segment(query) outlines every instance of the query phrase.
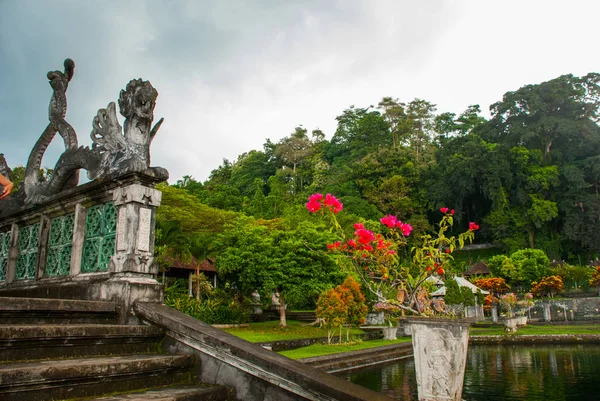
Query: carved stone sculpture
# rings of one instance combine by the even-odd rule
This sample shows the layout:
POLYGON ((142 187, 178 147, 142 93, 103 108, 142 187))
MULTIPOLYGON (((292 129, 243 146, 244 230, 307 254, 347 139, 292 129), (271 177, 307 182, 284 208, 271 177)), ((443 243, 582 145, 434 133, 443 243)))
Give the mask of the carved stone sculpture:
POLYGON ((119 101, 120 112, 125 118, 123 132, 116 115, 116 106, 114 102, 109 103, 106 109, 100 109, 93 119, 91 137, 93 143, 91 148, 78 146, 78 140, 75 130, 66 120, 67 100, 66 91, 74 75, 75 65, 72 59, 66 59, 64 63, 64 72, 52 71, 47 74, 53 92, 49 107, 49 123, 32 150, 27 163, 24 181, 19 192, 0 203, 0 215, 5 215, 27 204, 40 204, 52 196, 78 185, 80 168, 86 169, 90 180, 101 180, 133 172, 143 172, 153 176, 158 180, 167 180, 168 172, 163 168, 158 167, 150 168, 150 145, 162 123, 162 119, 152 127, 154 109, 158 93, 149 82, 138 79, 131 80, 120 94, 119 101), (48 182, 41 179, 39 172, 45 151, 57 133, 63 138, 65 150, 57 162, 52 175, 48 182))
POLYGON ((0 153, 0 173, 10 180, 12 180, 12 171, 9 167, 6 161, 3 153, 0 153))

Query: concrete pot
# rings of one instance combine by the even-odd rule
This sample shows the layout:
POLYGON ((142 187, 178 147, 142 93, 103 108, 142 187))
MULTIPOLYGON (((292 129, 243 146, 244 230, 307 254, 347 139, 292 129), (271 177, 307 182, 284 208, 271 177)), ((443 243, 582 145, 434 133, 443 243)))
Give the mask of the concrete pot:
POLYGON ((423 318, 405 318, 407 323, 411 325, 413 348, 419 401, 461 401, 468 344, 469 327, 474 321, 465 319, 461 320, 455 319, 423 318))
POLYGON ((383 339, 386 340, 395 340, 397 337, 397 332, 398 328, 394 326, 395 327, 385 327, 382 329, 383 333, 383 339))

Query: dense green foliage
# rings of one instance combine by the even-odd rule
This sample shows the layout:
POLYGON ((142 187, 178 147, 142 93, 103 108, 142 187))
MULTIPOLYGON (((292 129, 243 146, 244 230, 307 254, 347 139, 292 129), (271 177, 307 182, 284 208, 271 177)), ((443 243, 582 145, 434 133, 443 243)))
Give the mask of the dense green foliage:
MULTIPOLYGON (((406 250, 416 245, 423 234, 431 233, 440 217, 436 210, 445 205, 455 210, 453 234, 464 231, 472 220, 481 225, 476 242, 497 244, 507 256, 495 256, 489 265, 494 273, 523 289, 548 274, 548 259, 563 259, 578 265, 596 257, 600 251, 600 129, 597 122, 600 103, 600 74, 592 73, 582 77, 567 75, 505 93, 501 100, 490 106, 490 119, 483 118, 478 105, 469 106, 462 114, 438 113, 434 104, 420 98, 407 102, 385 96, 376 107, 351 106, 337 116, 337 128, 330 140, 320 129, 310 131, 300 125, 277 143, 267 139, 262 149, 245 152, 235 161, 224 160, 203 183, 186 176, 173 186, 160 188, 165 193, 158 217, 158 251, 163 253, 214 259, 221 279, 246 296, 256 288, 266 300, 272 291, 280 291, 292 308, 313 308, 319 293, 342 283, 344 262, 323 252, 323 245, 337 239, 322 223, 310 219, 303 206, 310 193, 334 193, 345 205, 339 222, 349 233, 357 220, 371 227, 382 215, 393 214, 414 227, 406 250)), ((586 272, 570 271, 570 282, 578 286, 590 279, 586 272)), ((460 273, 468 262, 459 261, 447 271, 460 273)), ((407 253, 398 255, 402 261, 409 258, 407 253)))
POLYGON ((248 305, 234 299, 228 294, 224 292, 214 292, 210 298, 202 299, 198 299, 188 296, 187 288, 178 280, 173 286, 169 287, 165 290, 165 305, 169 306, 206 323, 211 324, 237 324, 246 323, 249 319, 248 305))

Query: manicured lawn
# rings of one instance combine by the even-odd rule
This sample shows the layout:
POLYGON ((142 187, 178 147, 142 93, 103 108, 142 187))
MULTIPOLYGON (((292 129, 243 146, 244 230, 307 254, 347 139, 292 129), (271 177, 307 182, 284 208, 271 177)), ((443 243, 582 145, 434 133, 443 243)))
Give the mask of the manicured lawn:
MULTIPOLYGON (((229 333, 251 342, 266 342, 282 340, 290 340, 308 338, 327 337, 327 330, 314 326, 305 326, 306 323, 292 320, 287 320, 287 327, 282 329, 279 325, 279 321, 272 321, 252 323, 246 328, 238 328, 224 329, 229 333)), ((349 335, 364 334, 362 330, 356 328, 352 328, 349 335)), ((345 328, 342 333, 345 337, 345 328)))
POLYGON ((357 344, 348 345, 342 344, 335 344, 331 345, 323 344, 315 344, 305 347, 293 350, 283 351, 279 352, 280 354, 292 359, 298 359, 319 356, 327 355, 358 350, 383 346, 397 343, 410 342, 412 337, 403 337, 396 340, 376 340, 364 341, 357 344))
MULTIPOLYGON (((307 326, 303 322, 288 320, 288 326, 284 328, 279 328, 279 321, 272 321, 256 323, 252 323, 246 328, 238 328, 226 329, 227 332, 251 342, 269 342, 273 341, 323 337, 327 337, 327 330, 319 327, 307 326)), ((503 327, 498 325, 488 328, 482 328, 472 327, 469 334, 473 336, 494 335, 541 335, 564 334, 600 334, 600 325, 591 325, 537 326, 529 325, 520 328, 516 334, 506 334, 503 327)), ((410 342, 412 337, 403 337, 394 341, 376 340, 364 341, 350 345, 342 344, 316 344, 298 349, 280 352, 279 353, 292 359, 298 359, 346 352, 404 342, 410 342)), ((353 328, 350 333, 351 335, 364 333, 359 329, 353 328)))
MULTIPOLYGON (((584 326, 580 325, 542 326, 528 325, 518 329, 517 333, 511 335, 541 335, 564 334, 600 334, 600 325, 586 325, 584 326)), ((504 328, 501 326, 494 326, 489 328, 482 328, 472 327, 470 330, 470 335, 476 336, 483 335, 505 335, 504 328)))

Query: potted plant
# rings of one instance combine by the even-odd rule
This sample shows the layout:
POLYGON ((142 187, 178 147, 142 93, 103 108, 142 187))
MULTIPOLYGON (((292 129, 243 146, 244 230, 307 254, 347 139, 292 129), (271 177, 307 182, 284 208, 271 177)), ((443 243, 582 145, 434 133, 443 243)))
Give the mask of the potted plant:
POLYGON ((377 312, 383 312, 384 318, 384 327, 382 328, 384 340, 393 340, 397 338, 397 334, 398 326, 397 327, 398 319, 397 314, 400 310, 397 306, 387 303, 379 302, 374 305, 373 310, 377 312))
POLYGON ((381 305, 394 306, 403 314, 418 317, 409 321, 412 331, 419 396, 419 400, 461 400, 470 322, 460 321, 456 319, 433 319, 435 312, 424 285, 429 276, 442 276, 455 250, 463 247, 466 242, 472 242, 475 231, 480 227, 472 221, 467 231, 455 236, 446 235, 454 223, 454 210, 439 208, 442 216, 435 234, 421 235, 421 245, 410 248, 411 263, 402 263, 397 252, 407 246, 407 238, 411 235, 412 226, 391 215, 381 217, 379 226, 366 221, 354 223, 354 234, 350 237, 346 236, 335 216, 344 209, 342 203, 332 195, 315 194, 309 197, 306 207, 309 211, 329 220, 332 226, 340 234, 340 240, 327 245, 327 249, 338 257, 340 263, 353 269, 362 282, 366 290, 373 294, 381 305), (438 367, 442 360, 446 362, 438 367))

